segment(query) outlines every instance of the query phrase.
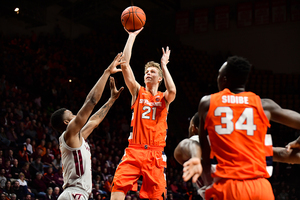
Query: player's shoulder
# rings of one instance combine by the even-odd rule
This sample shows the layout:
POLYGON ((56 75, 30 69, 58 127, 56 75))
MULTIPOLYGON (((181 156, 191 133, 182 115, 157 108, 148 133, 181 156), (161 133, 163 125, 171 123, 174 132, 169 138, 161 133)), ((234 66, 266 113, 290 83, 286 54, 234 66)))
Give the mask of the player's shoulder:
POLYGON ((275 102, 271 99, 267 98, 261 98, 261 102, 264 103, 271 104, 269 103, 273 103, 275 102))
POLYGON ((138 96, 139 94, 140 93, 146 91, 144 87, 140 85, 138 85, 135 90, 135 95, 138 96))
POLYGON ((205 106, 209 106, 211 97, 211 95, 206 95, 202 97, 199 103, 199 107, 205 106))
POLYGON ((146 91, 146 88, 143 86, 139 85, 138 90, 139 91, 146 91))
POLYGON ((65 131, 59 136, 59 141, 64 141, 64 137, 65 131))
POLYGON ((164 91, 158 91, 157 94, 161 96, 164 96, 165 95, 166 91, 162 92, 164 91))
POLYGON ((200 103, 202 102, 205 102, 210 101, 211 97, 211 95, 205 95, 201 98, 200 103))
POLYGON ((135 82, 135 84, 131 89, 130 91, 132 96, 135 97, 137 97, 141 91, 145 91, 145 88, 142 86, 137 82, 135 82))
POLYGON ((280 107, 274 100, 267 98, 261 98, 261 100, 262 106, 264 110, 269 110, 280 107))
POLYGON ((210 104, 211 95, 206 95, 202 97, 199 103, 198 110, 201 114, 200 115, 204 114, 205 113, 209 110, 210 104))
POLYGON ((194 135, 189 138, 189 139, 193 141, 195 141, 199 143, 199 135, 194 135))

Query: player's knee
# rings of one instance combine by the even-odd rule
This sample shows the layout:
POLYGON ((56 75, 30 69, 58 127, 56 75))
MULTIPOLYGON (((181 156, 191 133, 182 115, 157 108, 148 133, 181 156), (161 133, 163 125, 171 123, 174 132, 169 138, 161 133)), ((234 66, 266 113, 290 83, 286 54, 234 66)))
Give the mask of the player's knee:
POLYGON ((111 200, 124 200, 125 198, 125 194, 122 192, 112 192, 111 195, 111 200))

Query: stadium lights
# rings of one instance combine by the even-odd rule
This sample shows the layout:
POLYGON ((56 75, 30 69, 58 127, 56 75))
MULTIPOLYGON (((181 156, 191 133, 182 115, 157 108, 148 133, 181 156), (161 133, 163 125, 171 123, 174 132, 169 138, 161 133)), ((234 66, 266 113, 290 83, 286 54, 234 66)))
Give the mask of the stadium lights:
POLYGON ((19 10, 20 10, 17 6, 14 10, 15 13, 16 11, 16 14, 19 14, 19 10))

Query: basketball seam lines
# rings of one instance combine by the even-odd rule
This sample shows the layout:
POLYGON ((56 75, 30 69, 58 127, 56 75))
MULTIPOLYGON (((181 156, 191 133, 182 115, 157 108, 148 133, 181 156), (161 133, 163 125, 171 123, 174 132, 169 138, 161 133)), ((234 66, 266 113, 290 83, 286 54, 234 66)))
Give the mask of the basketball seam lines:
POLYGON ((137 15, 136 15, 139 20, 141 21, 142 25, 144 25, 144 23, 142 19, 137 15))
POLYGON ((128 15, 129 15, 125 23, 125 28, 130 17, 130 13, 131 14, 129 11, 128 15))
MULTIPOLYGON (((140 8, 137 8, 135 11, 136 16, 141 22, 143 27, 144 25, 144 24, 143 20, 139 17, 137 13, 139 13, 136 11, 140 8)), ((142 14, 141 12, 140 14, 142 14)))
MULTIPOLYGON (((134 31, 135 29, 134 17, 135 18, 133 15, 132 19, 133 25, 134 31)), ((132 12, 134 15, 133 6, 132 8, 132 12)))
POLYGON ((131 6, 131 10, 129 9, 130 10, 126 13, 121 15, 121 18, 124 18, 127 14, 128 16, 125 22, 125 19, 124 21, 124 27, 126 28, 127 23, 130 21, 131 14, 133 15, 132 18, 132 24, 131 24, 133 28, 134 32, 136 29, 135 18, 136 16, 139 22, 140 20, 141 25, 144 26, 146 21, 146 20, 141 18, 138 14, 140 14, 144 16, 146 16, 145 13, 144 13, 140 11, 141 12, 137 11, 141 8, 136 8, 135 11, 133 6, 131 6))

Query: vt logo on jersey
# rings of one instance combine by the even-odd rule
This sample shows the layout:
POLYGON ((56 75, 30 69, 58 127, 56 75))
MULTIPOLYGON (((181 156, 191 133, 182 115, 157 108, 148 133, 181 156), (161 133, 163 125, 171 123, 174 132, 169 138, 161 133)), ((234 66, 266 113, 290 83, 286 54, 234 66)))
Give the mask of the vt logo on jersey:
POLYGON ((83 194, 72 194, 72 195, 74 199, 75 200, 80 200, 80 199, 82 195, 83 194))

